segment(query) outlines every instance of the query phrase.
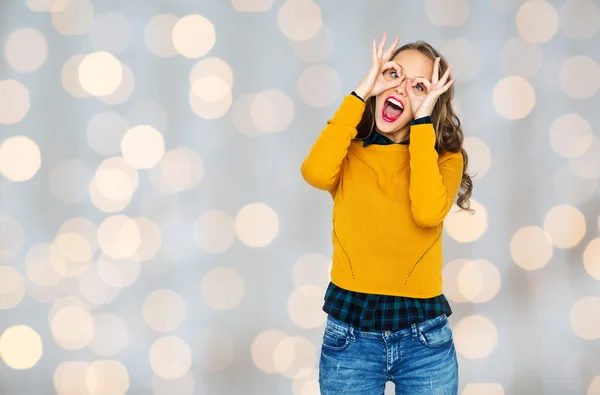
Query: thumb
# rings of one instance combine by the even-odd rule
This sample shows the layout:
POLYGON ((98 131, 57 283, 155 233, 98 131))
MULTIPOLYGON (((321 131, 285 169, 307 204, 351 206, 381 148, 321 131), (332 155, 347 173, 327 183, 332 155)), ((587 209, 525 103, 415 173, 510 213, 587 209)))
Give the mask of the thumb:
POLYGON ((413 81, 412 79, 408 79, 406 85, 406 89, 409 96, 410 97, 414 97, 415 95, 414 89, 413 86, 413 81))

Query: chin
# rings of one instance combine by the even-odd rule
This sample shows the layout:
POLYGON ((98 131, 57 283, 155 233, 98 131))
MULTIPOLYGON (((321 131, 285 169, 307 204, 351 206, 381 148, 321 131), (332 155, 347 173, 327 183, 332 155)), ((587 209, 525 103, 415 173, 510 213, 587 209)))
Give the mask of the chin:
POLYGON ((382 115, 380 110, 376 115, 375 123, 378 131, 383 134, 391 134, 399 131, 403 129, 408 126, 412 119, 408 112, 404 113, 396 120, 392 122, 385 119, 382 115))

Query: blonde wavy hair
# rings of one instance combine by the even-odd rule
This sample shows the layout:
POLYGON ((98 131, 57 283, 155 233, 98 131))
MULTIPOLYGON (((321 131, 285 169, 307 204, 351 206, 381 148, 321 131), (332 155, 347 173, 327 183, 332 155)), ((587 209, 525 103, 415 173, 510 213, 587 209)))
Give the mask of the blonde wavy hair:
MULTIPOLYGON (((435 148, 439 155, 449 152, 461 152, 463 159, 463 172, 461 184, 457 200, 457 206, 465 210, 473 212, 470 206, 470 199, 473 189, 472 178, 467 174, 468 164, 468 156, 463 147, 464 136, 461 127, 461 123, 454 111, 451 104, 454 94, 454 85, 449 90, 440 96, 432 112, 432 120, 437 139, 435 148)), ((415 50, 428 57, 433 61, 440 56, 439 78, 447 71, 448 64, 445 58, 429 44, 423 41, 418 41, 404 45, 393 52, 391 60, 400 52, 406 50, 415 50)), ((355 139, 363 140, 371 134, 375 125, 375 108, 376 96, 367 100, 366 107, 361 120, 357 128, 358 133, 355 139)))

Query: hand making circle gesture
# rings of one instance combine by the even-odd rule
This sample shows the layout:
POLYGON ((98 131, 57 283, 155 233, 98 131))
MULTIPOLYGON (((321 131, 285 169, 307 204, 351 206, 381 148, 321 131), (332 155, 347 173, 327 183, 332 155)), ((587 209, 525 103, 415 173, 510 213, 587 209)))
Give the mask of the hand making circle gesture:
POLYGON ((440 58, 435 59, 431 82, 425 78, 416 78, 408 80, 406 86, 409 99, 411 103, 411 108, 415 119, 427 116, 431 116, 434 107, 439 97, 449 89, 453 85, 456 80, 452 79, 448 81, 452 66, 448 68, 442 77, 438 79, 439 72, 440 58))
POLYGON ((401 76, 401 70, 397 63, 390 60, 392 54, 399 42, 399 37, 397 37, 391 46, 384 52, 384 48, 387 35, 384 33, 382 40, 378 46, 373 39, 372 48, 372 63, 369 70, 355 91, 365 101, 371 97, 377 95, 386 90, 400 85, 404 79, 404 76, 401 76), (399 77, 391 80, 385 79, 383 73, 390 69, 394 69, 399 77))

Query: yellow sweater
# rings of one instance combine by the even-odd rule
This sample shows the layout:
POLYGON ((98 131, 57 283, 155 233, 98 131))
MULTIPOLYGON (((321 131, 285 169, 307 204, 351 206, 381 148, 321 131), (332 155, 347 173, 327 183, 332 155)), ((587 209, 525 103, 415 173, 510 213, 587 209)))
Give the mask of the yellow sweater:
POLYGON ((422 298, 428 298, 442 294, 442 239, 443 221, 451 208, 460 188, 463 168, 463 159, 461 153, 449 153, 439 156, 434 148, 436 137, 432 124, 411 125, 409 145, 396 144, 363 146, 362 142, 353 140, 357 133, 356 128, 365 109, 365 103, 351 94, 345 97, 340 107, 321 133, 302 165, 301 171, 306 182, 315 187, 329 192, 333 198, 333 251, 331 277, 333 283, 345 289, 358 292, 422 298))

